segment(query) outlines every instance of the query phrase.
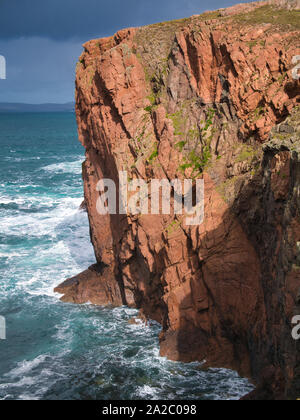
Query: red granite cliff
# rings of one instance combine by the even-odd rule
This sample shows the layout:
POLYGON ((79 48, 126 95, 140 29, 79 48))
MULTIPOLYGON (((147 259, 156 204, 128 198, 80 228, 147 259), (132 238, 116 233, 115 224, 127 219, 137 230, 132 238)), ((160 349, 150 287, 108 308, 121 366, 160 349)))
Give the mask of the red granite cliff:
POLYGON ((294 398, 300 396, 299 345, 291 336, 291 318, 300 311, 300 110, 300 82, 292 77, 292 58, 300 53, 300 27, 299 10, 264 3, 242 5, 181 20, 120 31, 113 37, 87 42, 77 67, 76 88, 76 111, 80 140, 86 150, 86 160, 83 166, 84 192, 97 264, 86 272, 68 281, 56 290, 65 294, 64 300, 80 303, 127 305, 141 309, 146 317, 158 320, 163 328, 160 338, 161 354, 175 360, 189 361, 205 359, 209 365, 233 368, 252 378, 258 386, 258 392, 248 398, 294 398), (95 208, 99 193, 96 188, 99 179, 109 178, 118 183, 118 171, 127 171, 130 179, 181 179, 190 177, 195 170, 205 183, 205 220, 201 226, 187 226, 183 217, 163 215, 100 215, 95 208))

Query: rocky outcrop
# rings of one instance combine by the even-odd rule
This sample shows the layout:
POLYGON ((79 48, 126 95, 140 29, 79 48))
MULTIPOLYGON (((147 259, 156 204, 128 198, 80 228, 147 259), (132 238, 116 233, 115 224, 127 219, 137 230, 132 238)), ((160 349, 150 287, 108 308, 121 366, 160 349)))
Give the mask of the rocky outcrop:
POLYGON ((123 302, 121 289, 116 281, 114 274, 109 268, 99 264, 95 264, 75 277, 68 279, 55 289, 55 292, 64 295, 61 299, 64 302, 69 302, 78 304, 89 303, 96 305, 106 305, 109 303, 113 306, 121 306, 123 302))
POLYGON ((88 301, 101 304, 124 304, 142 309, 144 316, 162 323, 161 354, 175 360, 189 361, 205 359, 209 365, 234 368, 253 379, 258 385, 258 390, 248 398, 295 398, 299 392, 299 348, 291 336, 291 320, 296 307, 298 291, 300 287, 299 165, 298 156, 300 83, 292 78, 292 57, 300 53, 298 12, 271 6, 265 2, 239 6, 178 21, 162 23, 142 28, 122 30, 112 37, 88 42, 77 66, 76 89, 76 111, 80 140, 87 151, 83 171, 85 199, 90 223, 91 238, 100 272, 88 271, 67 282, 57 290, 65 294, 64 300, 81 303, 88 301), (118 184, 118 171, 127 171, 129 180, 140 178, 148 183, 153 179, 203 177, 205 185, 204 223, 199 226, 188 226, 183 215, 100 215, 95 208, 99 195, 97 184, 100 179, 109 178, 118 184))

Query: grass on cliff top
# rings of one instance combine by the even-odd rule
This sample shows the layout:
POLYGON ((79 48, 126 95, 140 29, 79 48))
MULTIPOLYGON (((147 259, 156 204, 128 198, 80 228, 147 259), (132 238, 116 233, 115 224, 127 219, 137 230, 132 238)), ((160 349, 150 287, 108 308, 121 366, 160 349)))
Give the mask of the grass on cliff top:
POLYGON ((147 66, 152 67, 152 72, 157 66, 158 62, 167 60, 173 44, 175 33, 179 31, 180 29, 189 25, 211 20, 218 20, 226 22, 227 20, 246 25, 265 24, 269 23, 275 26, 282 26, 289 28, 300 30, 300 10, 290 10, 269 5, 266 5, 255 9, 250 12, 242 12, 239 14, 231 16, 222 16, 221 9, 213 12, 208 12, 192 17, 164 22, 146 26, 139 28, 136 38, 137 45, 141 46, 140 56, 144 58, 144 62, 147 66))
MULTIPOLYGON (((187 17, 189 18, 184 18, 180 19, 167 21, 154 24, 146 26, 149 28, 155 28, 168 26, 177 27, 177 29, 188 24, 192 21, 193 17, 187 17)), ((218 11, 206 12, 200 15, 196 15, 195 14, 194 19, 203 21, 217 19, 222 17, 220 10, 216 10, 218 11)))
POLYGON ((248 24, 252 25, 257 24, 262 24, 269 23, 274 25, 278 25, 285 26, 289 25, 295 29, 300 29, 300 10, 293 10, 281 9, 277 8, 267 5, 254 10, 252 12, 233 16, 234 20, 240 23, 248 24))

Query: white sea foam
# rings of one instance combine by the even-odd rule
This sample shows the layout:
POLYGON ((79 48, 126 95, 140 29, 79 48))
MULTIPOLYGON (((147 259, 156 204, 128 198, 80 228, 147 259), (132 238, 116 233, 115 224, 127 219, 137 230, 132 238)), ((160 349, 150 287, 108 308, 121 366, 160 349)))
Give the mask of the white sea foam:
POLYGON ((17 387, 30 386, 34 384, 34 378, 30 377, 23 377, 18 381, 11 383, 0 384, 0 389, 5 389, 9 387, 17 387))
POLYGON ((82 156, 80 160, 79 160, 68 162, 64 162, 52 164, 41 168, 43 170, 49 172, 62 173, 66 173, 81 174, 82 170, 82 163, 83 161, 82 156))
MULTIPOLYGON (((73 332, 70 328, 70 319, 67 319, 64 323, 57 325, 56 328, 57 332, 55 333, 53 337, 57 340, 62 341, 65 343, 68 342, 69 344, 72 340, 74 336, 73 332)), ((66 350, 66 353, 70 351, 71 350, 66 350)))
POLYGON ((46 354, 43 354, 30 361, 25 360, 17 364, 16 368, 13 369, 8 373, 3 376, 14 378, 15 377, 23 376, 27 374, 46 360, 47 357, 50 357, 46 354))
POLYGON ((23 198, 12 199, 9 197, 5 198, 7 197, 0 196, 0 204, 12 204, 10 203, 19 204, 23 204, 25 203, 25 199, 23 198))
MULTIPOLYGON (((46 354, 41 355, 30 361, 26 360, 17 364, 16 368, 14 368, 3 376, 7 377, 9 382, 0 384, 0 390, 12 389, 14 390, 22 388, 22 389, 17 398, 19 400, 40 400, 52 385, 56 382, 58 378, 65 378, 65 375, 58 370, 61 358, 65 356, 66 352, 63 352, 54 357, 46 354), (41 368, 45 364, 50 367, 41 368)), ((3 400, 11 398, 9 393, 1 398, 3 400)))
POLYGON ((147 385, 143 385, 145 386, 139 388, 137 392, 138 396, 142 398, 142 399, 155 400, 159 399, 158 389, 147 385))
MULTIPOLYGON (((21 157, 23 158, 17 157, 5 157, 4 160, 9 161, 19 162, 35 160, 39 160, 42 159, 38 156, 35 156, 31 157, 21 157)), ((13 153, 12 151, 11 153, 13 153)))
MULTIPOLYGON (((132 396, 138 398, 155 399, 168 396, 171 400, 175 395, 186 396, 192 380, 200 389, 199 383, 208 390, 216 388, 210 396, 225 399, 231 397, 236 398, 249 391, 249 387, 243 388, 241 379, 230 371, 208 372, 197 371, 199 364, 184 365, 160 357, 158 341, 159 326, 153 323, 154 327, 145 326, 141 321, 136 324, 129 324, 127 320, 137 315, 137 310, 124 307, 112 309, 101 309, 88 306, 58 305, 58 297, 53 290, 60 282, 84 269, 95 261, 93 250, 90 242, 87 213, 77 211, 83 197, 62 197, 55 193, 54 187, 49 194, 26 196, 25 188, 32 187, 29 180, 23 180, 23 186, 16 185, 17 193, 11 197, 1 190, 0 203, 9 204, 13 202, 23 206, 48 207, 49 211, 21 214, 4 214, 0 221, 0 232, 16 242, 16 247, 9 242, 0 244, 0 257, 13 259, 12 263, 2 262, 6 270, 0 278, 0 295, 5 299, 9 297, 20 313, 26 308, 34 308, 34 315, 39 316, 39 307, 49 335, 49 346, 45 351, 49 354, 42 354, 30 360, 31 350, 24 346, 24 360, 16 365, 1 378, 8 383, 0 383, 1 399, 43 399, 48 392, 51 397, 61 388, 58 384, 61 378, 66 382, 63 398, 72 398, 77 392, 81 380, 87 385, 85 390, 88 395, 98 391, 89 380, 98 370, 104 378, 104 385, 114 380, 111 368, 118 366, 128 370, 130 376, 134 369, 145 371, 146 381, 149 374, 149 383, 138 383, 133 387, 132 396), (83 342, 85 348, 79 353, 83 342), (50 322, 43 314, 49 315, 50 322), (163 392, 167 387, 171 392, 163 392), (225 378, 220 383, 220 376, 225 378)), ((54 164, 41 168, 44 172, 43 177, 53 173, 68 173, 81 174, 81 160, 54 164)), ((133 385, 125 379, 125 384, 119 384, 121 397, 125 388, 133 385)))
POLYGON ((15 234, 19 236, 29 235, 30 236, 38 236, 38 237, 54 233, 54 227, 63 222, 67 218, 75 216, 82 201, 82 198, 74 198, 69 197, 59 200, 56 198, 46 198, 44 202, 40 199, 40 204, 46 204, 50 202, 53 204, 59 202, 56 208, 51 210, 46 213, 41 212, 23 215, 11 215, 0 218, 0 231, 5 235, 15 234))
MULTIPOLYGON (((0 257, 5 257, 14 260, 14 264, 8 267, 9 271, 6 275, 16 279, 15 291, 22 289, 26 294, 38 296, 42 295, 50 297, 57 297, 53 290, 60 282, 84 269, 89 265, 95 262, 94 252, 90 241, 87 214, 78 210, 79 206, 82 201, 81 197, 77 198, 67 197, 59 199, 48 197, 41 200, 46 204, 57 202, 56 208, 44 213, 39 213, 5 216, 0 219, 0 231, 4 234, 19 237, 37 238, 50 237, 54 245, 48 244, 44 245, 39 243, 35 246, 21 248, 20 251, 11 251, 11 247, 0 243, 0 257)), ((7 292, 7 288, 1 288, 1 295, 7 292)))
POLYGON ((26 279, 23 281, 19 281, 16 286, 19 289, 23 289, 27 294, 35 296, 42 296, 55 297, 58 295, 54 292, 54 288, 68 277, 72 276, 83 270, 87 267, 88 263, 91 264, 95 261, 92 247, 87 237, 84 242, 77 242, 77 256, 69 247, 68 242, 60 241, 51 247, 40 250, 38 254, 34 255, 31 260, 31 261, 34 271, 30 277, 30 268, 26 275, 26 279), (80 252, 81 244, 84 248, 84 255, 80 252), (36 267, 41 267, 38 269, 34 269, 36 267))

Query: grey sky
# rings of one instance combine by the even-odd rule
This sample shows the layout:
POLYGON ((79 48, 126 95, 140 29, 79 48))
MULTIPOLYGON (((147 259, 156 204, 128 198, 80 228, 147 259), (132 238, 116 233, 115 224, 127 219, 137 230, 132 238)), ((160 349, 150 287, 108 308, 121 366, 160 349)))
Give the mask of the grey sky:
POLYGON ((109 0, 0 0, 0 54, 5 56, 7 63, 7 80, 0 80, 0 102, 26 102, 30 103, 53 102, 65 102, 72 101, 74 97, 74 80, 75 64, 81 52, 81 44, 89 39, 111 35, 121 28, 132 26, 139 26, 161 21, 185 17, 205 11, 229 6, 241 2, 232 0, 109 0))

